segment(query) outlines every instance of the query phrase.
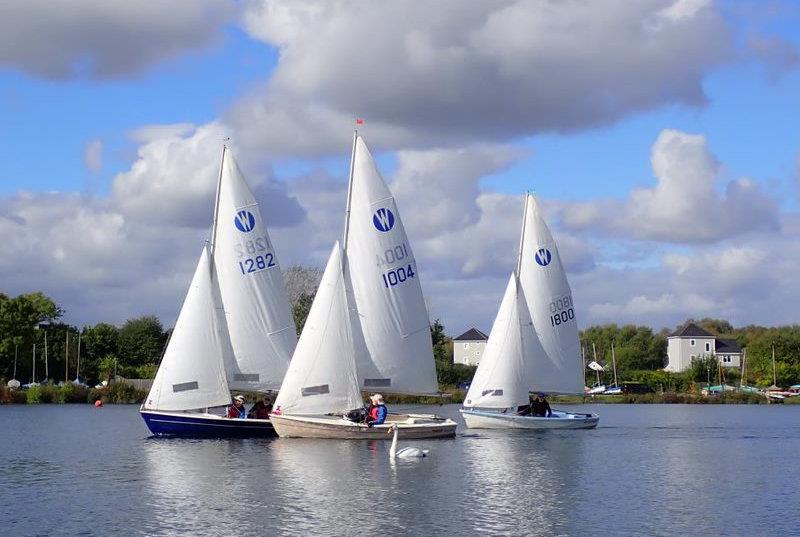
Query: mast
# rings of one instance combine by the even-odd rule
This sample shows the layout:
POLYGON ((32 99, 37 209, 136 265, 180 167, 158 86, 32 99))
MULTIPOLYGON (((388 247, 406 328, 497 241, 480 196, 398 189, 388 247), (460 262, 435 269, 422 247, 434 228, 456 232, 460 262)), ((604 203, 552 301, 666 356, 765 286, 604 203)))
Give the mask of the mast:
POLYGON ((16 379, 17 365, 18 351, 18 347, 16 343, 15 345, 15 352, 14 367, 14 371, 13 378, 16 379))
POLYGON ((47 342, 46 329, 44 332, 44 350, 45 372, 45 379, 46 381, 49 377, 48 363, 47 356, 47 342))
POLYGON ((216 240, 219 205, 219 200, 221 187, 225 156, 227 148, 227 144, 223 144, 223 149, 220 166, 218 181, 216 190, 214 212, 212 227, 211 241, 209 254, 212 259, 214 254, 216 240))
POLYGON ((32 365, 32 378, 31 383, 35 383, 35 369, 36 349, 36 345, 34 342, 33 346, 32 365))
MULTIPOLYGON (((594 359, 594 362, 599 365, 597 361, 596 348, 594 342, 592 342, 592 346, 594 359)), ((599 371, 600 370, 596 369, 595 370, 597 377, 597 386, 601 386, 600 379, 599 371)))
POLYGON ((69 352, 69 333, 68 329, 66 333, 65 352, 65 382, 69 381, 68 377, 69 352))
POLYGON ((349 229, 349 225, 351 209, 352 188, 354 172, 354 162, 356 146, 358 135, 357 129, 354 129, 353 141, 348 181, 348 189, 346 205, 345 223, 343 237, 342 250, 346 252, 348 241, 349 229))
POLYGON ((773 376, 773 386, 777 386, 776 369, 775 354, 774 343, 772 346, 772 356, 773 376))
POLYGON ((616 364, 615 357, 615 349, 613 341, 611 346, 612 356, 613 371, 614 377, 614 387, 618 387, 617 376, 616 364))
POLYGON ((742 351, 741 375, 740 382, 740 388, 746 384, 745 378, 746 366, 746 346, 742 351))
POLYGON ((584 388, 586 385, 586 378, 585 372, 586 368, 585 355, 585 349, 584 345, 581 345, 581 352, 583 367, 583 378, 584 388))
POLYGON ((518 259, 515 274, 518 281, 519 275, 521 268, 522 258, 522 254, 527 218, 528 198, 530 193, 526 191, 524 198, 524 202, 523 221, 521 231, 519 247, 518 254, 518 259))
POLYGON ((77 356, 76 378, 76 382, 79 382, 79 375, 80 361, 81 339, 81 334, 79 330, 78 335, 77 356))

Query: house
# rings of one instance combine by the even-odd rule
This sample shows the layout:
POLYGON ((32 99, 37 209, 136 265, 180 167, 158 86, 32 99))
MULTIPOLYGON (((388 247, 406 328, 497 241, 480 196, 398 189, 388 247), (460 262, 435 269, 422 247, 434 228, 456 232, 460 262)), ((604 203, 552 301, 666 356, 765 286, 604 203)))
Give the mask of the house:
POLYGON ((471 329, 453 339, 454 357, 454 363, 458 363, 466 365, 477 366, 479 363, 486 346, 488 336, 476 328, 471 329))
POLYGON ((742 349, 735 340, 722 339, 691 322, 684 325, 675 332, 668 336, 668 363, 664 370, 672 372, 679 372, 686 371, 691 365, 692 359, 714 356, 718 359, 721 365, 727 367, 740 367, 741 361, 742 349))

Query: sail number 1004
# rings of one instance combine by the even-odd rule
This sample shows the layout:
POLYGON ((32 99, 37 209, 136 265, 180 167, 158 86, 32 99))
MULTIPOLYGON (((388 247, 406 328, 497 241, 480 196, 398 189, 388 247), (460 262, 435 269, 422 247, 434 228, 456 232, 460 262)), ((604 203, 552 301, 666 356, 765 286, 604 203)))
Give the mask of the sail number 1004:
POLYGON ((400 267, 388 271, 381 275, 386 288, 393 287, 414 277, 416 273, 413 269, 411 263, 406 267, 400 267))
POLYGON ((572 299, 571 295, 566 295, 551 302, 549 306, 551 315, 550 314, 551 325, 554 327, 568 322, 575 319, 572 299))

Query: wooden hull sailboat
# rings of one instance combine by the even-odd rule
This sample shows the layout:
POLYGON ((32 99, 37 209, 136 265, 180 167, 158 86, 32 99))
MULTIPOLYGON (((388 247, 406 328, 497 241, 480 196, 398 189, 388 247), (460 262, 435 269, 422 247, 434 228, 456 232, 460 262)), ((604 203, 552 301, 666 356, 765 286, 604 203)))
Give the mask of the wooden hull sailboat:
POLYGON ((388 434, 392 425, 397 425, 399 439, 445 438, 454 436, 457 424, 451 420, 433 415, 409 414, 389 414, 385 423, 371 427, 361 423, 356 423, 337 416, 280 416, 272 414, 271 419, 277 433, 280 437, 317 438, 358 440, 368 439, 373 440, 389 440, 388 434))
POLYGON ((230 419, 208 412, 208 408, 221 407, 231 403, 231 389, 255 392, 275 391, 280 385, 296 342, 296 332, 280 269, 257 203, 233 159, 224 147, 217 192, 210 248, 204 249, 149 394, 139 412, 150 430, 156 436, 220 437, 276 436, 270 420, 230 419))
POLYGON ((438 388, 430 334, 430 325, 413 254, 393 197, 380 175, 363 139, 356 133, 354 137, 343 245, 337 242, 332 249, 315 298, 274 406, 276 413, 270 416, 280 437, 359 439, 391 439, 387 432, 389 425, 396 424, 401 438, 437 438, 455 436, 456 424, 452 419, 422 415, 390 415, 386 424, 370 427, 340 418, 344 413, 363 406, 361 391, 408 394, 435 394, 438 388))
POLYGON ((482 358, 469 389, 461 413, 469 428, 578 429, 595 427, 600 419, 595 415, 553 410, 550 417, 523 415, 521 411, 529 403, 529 392, 544 392, 552 394, 582 394, 584 390, 583 360, 581 356, 572 297, 555 243, 549 230, 538 212, 535 200, 529 193, 525 198, 525 207, 517 266, 511 275, 482 358))

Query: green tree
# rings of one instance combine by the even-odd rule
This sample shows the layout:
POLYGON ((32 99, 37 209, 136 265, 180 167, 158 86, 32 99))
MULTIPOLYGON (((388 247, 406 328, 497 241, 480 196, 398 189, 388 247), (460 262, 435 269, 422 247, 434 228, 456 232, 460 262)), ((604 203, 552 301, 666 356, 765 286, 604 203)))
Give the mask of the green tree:
POLYGON ((40 292, 22 294, 12 298, 7 295, 0 293, 0 376, 10 378, 13 372, 14 355, 16 347, 20 357, 17 376, 21 378, 28 378, 24 373, 30 374, 30 359, 22 360, 22 356, 29 357, 34 343, 39 341, 43 334, 35 328, 42 323, 52 322, 63 314, 63 310, 56 305, 54 301, 40 292))
POLYGON ((118 353, 119 363, 125 368, 157 363, 160 358, 167 336, 160 321, 154 316, 144 316, 128 320, 119 331, 118 338, 118 353))
POLYGON ((292 313, 296 328, 298 337, 301 333, 314 300, 315 294, 311 294, 301 293, 297 298, 292 307, 292 313))
POLYGON ((90 379, 92 385, 98 380, 103 380, 100 371, 100 362, 103 357, 110 355, 117 355, 119 348, 119 329, 114 325, 107 323, 99 323, 93 326, 84 328, 82 335, 82 339, 83 349, 81 367, 81 374, 82 378, 90 379))

